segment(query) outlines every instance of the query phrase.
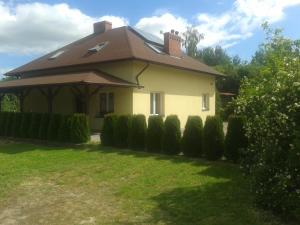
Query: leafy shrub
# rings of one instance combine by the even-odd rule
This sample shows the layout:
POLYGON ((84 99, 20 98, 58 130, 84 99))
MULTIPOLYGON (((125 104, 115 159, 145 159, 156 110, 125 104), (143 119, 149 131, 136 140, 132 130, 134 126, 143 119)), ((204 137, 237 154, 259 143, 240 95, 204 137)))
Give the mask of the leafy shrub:
POLYGON ((32 113, 31 117, 31 121, 29 129, 29 136, 28 136, 29 138, 38 139, 39 137, 39 132, 40 124, 42 116, 42 114, 38 113, 32 113))
POLYGON ((115 146, 123 148, 128 147, 129 136, 129 132, 131 120, 131 116, 129 115, 120 115, 116 120, 114 136, 114 144, 115 146))
POLYGON ((29 130, 31 122, 32 115, 30 114, 32 113, 22 113, 22 118, 20 128, 20 137, 24 138, 28 138, 29 136, 29 130))
POLYGON ((21 136, 20 131, 21 124, 22 118, 22 113, 17 112, 16 114, 15 112, 14 118, 12 124, 12 129, 11 133, 12 137, 19 137, 21 136))
POLYGON ((244 124, 244 118, 240 116, 233 116, 233 115, 229 117, 228 124, 227 132, 225 140, 225 151, 224 153, 227 159, 237 162, 240 158, 241 151, 246 148, 247 144, 247 139, 245 135, 244 124))
POLYGON ((62 119, 60 122, 58 133, 58 141, 65 142, 70 142, 71 140, 71 135, 70 137, 71 131, 71 127, 72 123, 71 118, 73 118, 69 115, 64 115, 63 114, 62 119))
POLYGON ((205 157, 209 160, 216 160, 221 158, 223 154, 224 150, 224 136, 222 120, 217 116, 207 116, 204 128, 203 135, 203 149, 205 157))
POLYGON ((103 126, 100 136, 101 134, 101 144, 105 146, 113 146, 114 144, 114 138, 115 124, 118 117, 116 115, 112 114, 107 114, 109 115, 105 115, 104 120, 103 126))
POLYGON ((84 143, 90 140, 90 130, 88 118, 85 114, 73 114, 70 119, 71 127, 70 138, 72 142, 77 143, 84 143))
POLYGON ((45 114, 42 114, 40 123, 39 132, 39 139, 44 140, 46 140, 47 139, 48 129, 49 124, 50 120, 51 114, 47 113, 43 113, 45 114))
POLYGON ((162 141, 164 130, 164 124, 162 116, 158 115, 153 115, 148 118, 147 138, 147 150, 150 152, 161 152, 162 148, 162 141))
POLYGON ((262 61, 263 63, 260 69, 260 74, 249 79, 245 79, 242 84, 239 95, 236 101, 236 106, 235 110, 238 115, 245 116, 245 129, 248 140, 248 145, 245 153, 242 157, 242 167, 250 176, 251 186, 255 199, 258 205, 282 215, 287 216, 300 216, 300 186, 299 173, 300 169, 299 136, 298 134, 300 125, 300 75, 299 71, 300 65, 300 40, 293 41, 284 37, 278 30, 274 31, 267 29, 267 42, 262 45, 261 50, 262 61))
POLYGON ((203 141, 202 142, 203 134, 203 125, 202 120, 200 116, 189 116, 186 124, 182 139, 182 143, 181 144, 184 155, 191 157, 200 157, 202 153, 202 149, 203 141))
POLYGON ((168 115, 164 123, 164 127, 163 144, 163 152, 167 154, 178 154, 180 151, 180 141, 181 135, 180 126, 180 122, 177 116, 178 115, 168 115))
POLYGON ((146 119, 144 115, 140 114, 138 115, 133 115, 132 118, 131 125, 129 133, 129 144, 132 149, 143 150, 145 149, 146 133, 147 127, 146 123, 146 119))
POLYGON ((50 117, 47 133, 47 140, 53 141, 58 140, 58 131, 63 115, 59 114, 51 114, 50 117))

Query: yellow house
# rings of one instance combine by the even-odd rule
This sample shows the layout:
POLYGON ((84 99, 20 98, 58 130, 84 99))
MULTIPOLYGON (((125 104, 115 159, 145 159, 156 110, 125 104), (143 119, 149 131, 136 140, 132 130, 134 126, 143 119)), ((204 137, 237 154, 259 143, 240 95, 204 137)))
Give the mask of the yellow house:
POLYGON ((1 97, 5 93, 14 93, 20 98, 20 110, 26 112, 43 112, 69 114, 76 113, 85 113, 89 115, 92 129, 97 130, 101 129, 101 125, 105 114, 109 113, 124 114, 143 114, 147 116, 157 114, 165 116, 172 114, 177 114, 183 127, 189 115, 200 115, 204 121, 206 116, 215 114, 215 77, 223 75, 206 65, 182 53, 181 48, 181 42, 178 32, 171 31, 164 34, 164 40, 143 31, 130 27, 124 27, 113 29, 111 22, 103 21, 94 24, 94 32, 90 35, 9 72, 5 75, 17 78, 0 84, 1 97))

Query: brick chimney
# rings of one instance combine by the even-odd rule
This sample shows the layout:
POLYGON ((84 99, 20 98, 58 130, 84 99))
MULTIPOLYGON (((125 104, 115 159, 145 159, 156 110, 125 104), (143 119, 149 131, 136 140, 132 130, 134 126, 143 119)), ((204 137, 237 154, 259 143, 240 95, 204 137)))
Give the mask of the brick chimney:
POLYGON ((182 56, 181 47, 181 40, 180 35, 179 37, 177 30, 175 33, 174 30, 171 30, 171 32, 168 32, 164 33, 164 44, 165 52, 170 55, 173 56, 177 57, 181 57, 182 56))
POLYGON ((95 35, 97 33, 103 33, 107 31, 112 29, 112 23, 108 21, 103 21, 95 23, 94 24, 94 31, 95 35))

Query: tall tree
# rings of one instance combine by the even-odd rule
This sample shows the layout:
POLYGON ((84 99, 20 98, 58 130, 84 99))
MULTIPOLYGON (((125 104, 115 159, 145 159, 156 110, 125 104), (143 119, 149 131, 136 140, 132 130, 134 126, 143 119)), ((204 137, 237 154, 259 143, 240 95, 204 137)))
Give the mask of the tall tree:
POLYGON ((192 57, 196 57, 197 53, 197 46, 204 37, 203 34, 199 33, 199 31, 193 27, 187 27, 186 33, 185 31, 183 34, 184 39, 183 42, 183 46, 185 47, 187 55, 191 56, 192 57))

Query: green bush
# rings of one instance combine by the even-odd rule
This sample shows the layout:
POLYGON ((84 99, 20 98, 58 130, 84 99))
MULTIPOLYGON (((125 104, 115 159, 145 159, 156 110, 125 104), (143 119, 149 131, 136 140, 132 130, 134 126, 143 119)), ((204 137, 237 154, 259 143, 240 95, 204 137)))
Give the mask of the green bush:
POLYGON ((146 123, 146 119, 144 115, 140 114, 136 115, 133 115, 129 134, 129 144, 132 149, 140 150, 144 150, 145 149, 146 133, 147 127, 146 123))
POLYGON ((120 115, 116 120, 114 136, 114 145, 117 147, 125 148, 128 147, 129 137, 129 132, 131 120, 131 116, 129 115, 120 115))
POLYGON ((47 132, 47 140, 54 141, 58 140, 58 131, 63 115, 59 114, 51 114, 47 132))
POLYGON ((164 132, 164 124, 162 116, 158 115, 153 115, 148 118, 147 138, 147 150, 150 152, 161 152, 162 150, 162 140, 164 132))
POLYGON ((180 122, 177 116, 178 115, 168 115, 164 123, 164 128, 163 143, 162 148, 164 153, 169 154, 178 154, 180 151, 180 143, 181 133, 180 126, 180 122))
POLYGON ((203 126, 202 120, 200 116, 189 116, 186 124, 182 139, 182 143, 181 144, 184 155, 191 157, 200 157, 202 154, 203 126))
POLYGON ((7 113, 5 112, 0 112, 0 135, 3 136, 5 135, 5 125, 6 117, 7 113))
POLYGON ((12 112, 7 112, 7 113, 5 121, 5 126, 4 124, 5 128, 4 135, 8 137, 11 136, 12 124, 12 123, 14 119, 14 113, 12 112))
POLYGON ((203 149, 205 157, 209 160, 215 160, 219 159, 223 156, 224 150, 224 136, 222 120, 217 116, 207 116, 204 128, 203 135, 203 149))
POLYGON ((50 120, 51 114, 47 113, 43 113, 45 114, 42 114, 40 123, 39 132, 39 139, 43 140, 47 140, 48 128, 50 120))
POLYGON ((31 121, 29 129, 29 136, 27 137, 34 139, 39 139, 39 131, 42 115, 43 114, 37 113, 32 113, 31 117, 31 121))
POLYGON ((228 124, 227 132, 225 140, 225 150, 224 154, 226 158, 235 162, 238 162, 240 158, 241 152, 242 150, 246 148, 247 144, 247 139, 245 135, 244 124, 244 118, 240 116, 233 116, 233 115, 229 117, 228 124))
POLYGON ((22 117, 22 113, 17 112, 16 114, 15 112, 14 118, 12 124, 12 129, 11 133, 12 137, 19 137, 21 136, 20 132, 22 117))
POLYGON ((68 115, 63 115, 61 120, 60 123, 58 133, 58 141, 65 142, 70 142, 71 140, 71 133, 72 119, 71 121, 72 116, 68 115))
POLYGON ((90 140, 90 130, 88 118, 85 114, 73 114, 70 119, 71 126, 70 139, 72 142, 77 143, 84 143, 90 140))
POLYGON ((29 138, 29 130, 31 122, 32 114, 30 113, 22 113, 22 118, 20 128, 20 137, 25 138, 29 138))
POLYGON ((118 117, 116 115, 112 114, 107 114, 109 115, 105 115, 104 119, 103 128, 102 128, 100 136, 101 140, 101 144, 104 146, 113 146, 114 144, 114 138, 115 124, 118 117))

